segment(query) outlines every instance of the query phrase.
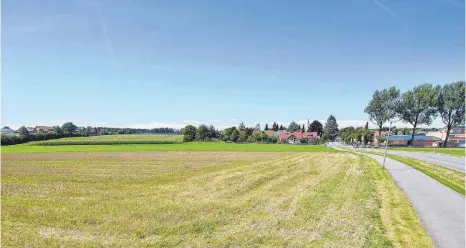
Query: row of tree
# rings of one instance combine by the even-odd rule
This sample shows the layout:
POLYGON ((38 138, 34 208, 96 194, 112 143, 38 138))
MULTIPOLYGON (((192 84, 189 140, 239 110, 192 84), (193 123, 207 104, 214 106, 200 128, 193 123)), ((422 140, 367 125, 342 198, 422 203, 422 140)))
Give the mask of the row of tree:
POLYGON ((323 133, 323 127, 322 123, 315 119, 312 123, 308 124, 307 129, 304 124, 301 126, 294 121, 293 121, 286 127, 281 124, 279 125, 275 122, 273 122, 272 127, 273 128, 269 128, 267 122, 264 129, 264 131, 270 130, 277 131, 281 130, 285 130, 289 132, 294 132, 299 131, 304 132, 308 131, 309 132, 317 132, 320 137, 323 133))
POLYGON ((465 81, 457 81, 459 82, 449 84, 433 86, 432 84, 424 84, 417 86, 401 95, 399 90, 394 87, 380 91, 376 90, 373 95, 365 110, 371 121, 379 127, 379 134, 384 124, 393 120, 396 118, 406 123, 410 123, 413 127, 410 143, 414 140, 414 136, 419 125, 430 125, 435 117, 440 116, 442 121, 446 127, 446 138, 443 145, 446 146, 448 141, 449 135, 452 129, 460 124, 464 124, 465 112, 465 81))
POLYGON ((18 129, 19 135, 1 135, 1 145, 10 145, 24 143, 31 141, 38 141, 68 137, 72 137, 102 135, 125 134, 141 134, 145 133, 162 134, 177 134, 181 132, 176 129, 166 127, 164 128, 143 129, 129 128, 96 127, 94 128, 90 126, 79 128, 71 122, 67 122, 60 126, 53 126, 53 130, 49 132, 44 132, 43 130, 39 130, 36 132, 29 132, 25 126, 22 126, 18 129))

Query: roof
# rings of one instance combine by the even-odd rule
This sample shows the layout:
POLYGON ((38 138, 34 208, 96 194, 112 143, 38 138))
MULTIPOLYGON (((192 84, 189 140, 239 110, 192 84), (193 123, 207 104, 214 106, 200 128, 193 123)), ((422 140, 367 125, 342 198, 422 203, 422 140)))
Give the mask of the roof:
POLYGON ((279 138, 282 139, 289 139, 290 136, 294 136, 296 139, 300 139, 304 137, 310 137, 308 136, 317 137, 317 132, 282 132, 284 133, 280 133, 279 138))
POLYGON ((274 134, 274 130, 268 130, 263 132, 265 132, 265 134, 267 134, 269 136, 273 136, 274 134))
POLYGON ((40 130, 38 129, 47 130, 53 130, 53 128, 49 126, 36 126, 35 129, 40 130))
MULTIPOLYGON (((425 134, 421 134, 421 135, 416 134, 415 136, 414 134, 414 139, 417 140, 429 140, 436 141, 440 140, 440 138, 432 136, 426 136, 425 134)), ((410 140, 412 137, 412 135, 390 135, 389 138, 391 140, 410 140)))

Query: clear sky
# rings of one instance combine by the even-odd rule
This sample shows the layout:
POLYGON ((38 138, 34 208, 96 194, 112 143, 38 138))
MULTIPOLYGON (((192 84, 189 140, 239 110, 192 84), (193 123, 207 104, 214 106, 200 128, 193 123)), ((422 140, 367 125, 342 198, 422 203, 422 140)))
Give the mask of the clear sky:
POLYGON ((330 114, 335 115, 341 126, 363 125, 367 119, 364 109, 374 90, 395 86, 404 91, 424 82, 442 84, 465 79, 464 48, 464 0, 314 0, 292 1, 244 0, 234 1, 70 0, 64 1, 2 0, 2 125, 12 126, 61 124, 68 120, 80 125, 95 125, 145 127, 168 126, 179 127, 189 124, 207 123, 219 126, 236 125, 243 120, 247 125, 276 121, 286 123, 311 119, 325 120, 330 114))

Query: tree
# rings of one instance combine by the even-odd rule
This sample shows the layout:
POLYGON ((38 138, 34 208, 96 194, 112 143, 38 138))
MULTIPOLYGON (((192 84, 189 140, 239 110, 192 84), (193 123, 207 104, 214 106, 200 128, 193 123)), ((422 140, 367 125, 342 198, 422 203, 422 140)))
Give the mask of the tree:
POLYGON ((241 142, 246 142, 248 138, 248 136, 246 132, 247 131, 240 131, 239 134, 238 141, 241 142))
POLYGON ((239 137, 239 131, 236 129, 234 129, 231 134, 230 139, 231 141, 236 142, 238 141, 239 137))
POLYGON ((396 113, 396 109, 400 93, 399 90, 394 87, 390 87, 389 89, 385 89, 381 91, 377 90, 374 93, 371 100, 368 104, 364 111, 364 112, 368 114, 370 121, 377 125, 379 128, 379 137, 381 134, 382 128, 384 123, 395 117, 396 113))
POLYGON ((301 131, 304 132, 305 132, 305 125, 303 123, 301 131))
POLYGON ((183 130, 183 141, 186 142, 194 141, 196 139, 196 135, 197 129, 195 126, 191 125, 187 125, 183 130))
POLYGON ((444 85, 440 90, 440 92, 436 107, 442 119, 442 121, 446 126, 446 136, 445 141, 443 145, 446 147, 451 130, 458 125, 464 123, 465 115, 465 81, 457 81, 459 82, 444 85))
POLYGON ((21 126, 18 131, 19 131, 20 135, 28 137, 26 136, 29 136, 29 133, 26 127, 25 126, 21 126))
POLYGON ((280 125, 279 130, 284 130, 286 129, 282 126, 284 125, 280 125))
POLYGON ((291 132, 295 131, 300 130, 300 126, 294 121, 292 121, 288 127, 287 131, 291 132))
POLYGON ((368 122, 366 122, 364 129, 366 130, 370 129, 368 127, 368 122))
POLYGON ((207 126, 203 124, 201 124, 197 129, 195 138, 199 141, 206 141, 208 139, 209 135, 209 130, 207 126))
POLYGON ((230 140, 232 132, 237 129, 235 128, 237 127, 231 127, 224 129, 221 133, 220 135, 222 140, 225 141, 226 141, 230 140))
POLYGON ((273 131, 278 131, 279 129, 279 127, 277 123, 275 122, 274 121, 272 127, 273 131))
POLYGON ((53 128, 53 132, 55 132, 62 136, 64 134, 62 128, 59 126, 54 126, 53 128))
POLYGON ((326 140, 329 140, 334 141, 338 134, 338 125, 336 121, 336 118, 332 115, 330 115, 325 124, 324 129, 324 135, 326 140))
MULTIPOLYGON (((261 130, 260 125, 260 123, 257 123, 254 129, 255 130, 261 130)), ((267 125, 267 124, 266 123, 266 125, 267 125)))
POLYGON ((240 131, 244 131, 245 127, 244 123, 242 122, 241 122, 238 127, 239 132, 240 131))
POLYGON ((206 138, 210 139, 214 139, 218 138, 218 133, 214 126, 212 125, 210 125, 208 129, 208 137, 206 138))
POLYGON ((67 122, 63 124, 61 128, 64 134, 64 135, 68 136, 72 136, 76 131, 79 128, 71 122, 67 122))
POLYGON ((423 84, 413 88, 413 90, 408 91, 403 94, 397 108, 397 113, 400 118, 406 123, 410 123, 413 127, 412 136, 410 141, 408 141, 408 145, 413 144, 416 127, 423 124, 430 125, 432 122, 433 117, 435 117, 437 111, 436 107, 438 100, 439 93, 440 87, 434 87, 430 84, 423 84))
POLYGON ((315 120, 309 125, 308 130, 310 130, 310 132, 317 132, 318 135, 321 136, 323 132, 323 127, 322 123, 317 120, 315 120))
POLYGON ((406 127, 402 129, 402 134, 405 135, 409 134, 409 132, 408 127, 407 129, 406 127))
POLYGON ((266 131, 269 130, 268 125, 266 122, 264 130, 266 131))
POLYGON ((254 130, 252 134, 253 139, 257 141, 261 141, 262 140, 261 137, 262 132, 258 130, 254 130))

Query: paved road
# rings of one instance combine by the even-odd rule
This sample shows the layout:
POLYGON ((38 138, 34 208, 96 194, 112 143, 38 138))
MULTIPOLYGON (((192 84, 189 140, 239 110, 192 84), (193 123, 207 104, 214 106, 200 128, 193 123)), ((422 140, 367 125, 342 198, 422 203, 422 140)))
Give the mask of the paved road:
MULTIPOLYGON (((386 151, 390 154, 398 155, 420 160, 431 163, 436 164, 449 168, 463 172, 465 172, 465 157, 460 157, 449 155, 444 155, 436 153, 437 154, 422 152, 413 152, 393 150, 388 149, 390 150, 386 151)), ((370 148, 363 148, 362 151, 380 152, 384 152, 384 149, 380 148, 376 149, 370 148)))
MULTIPOLYGON (((452 190, 426 175, 398 161, 387 158, 386 167, 391 176, 395 181, 399 188, 403 190, 407 197, 418 214, 427 231, 434 241, 437 247, 454 248, 465 248, 465 200, 464 196, 452 190)), ((373 158, 381 164, 383 160, 382 156, 367 154, 366 155, 373 158)))
MULTIPOLYGON (((385 166, 389 173, 396 183, 399 188, 404 192, 413 207, 418 214, 421 221, 437 247, 454 248, 465 248, 465 200, 464 196, 452 190, 426 175, 409 166, 392 159, 387 158, 385 166)), ((364 154, 375 159, 380 165, 383 161, 383 157, 378 155, 364 154)))

